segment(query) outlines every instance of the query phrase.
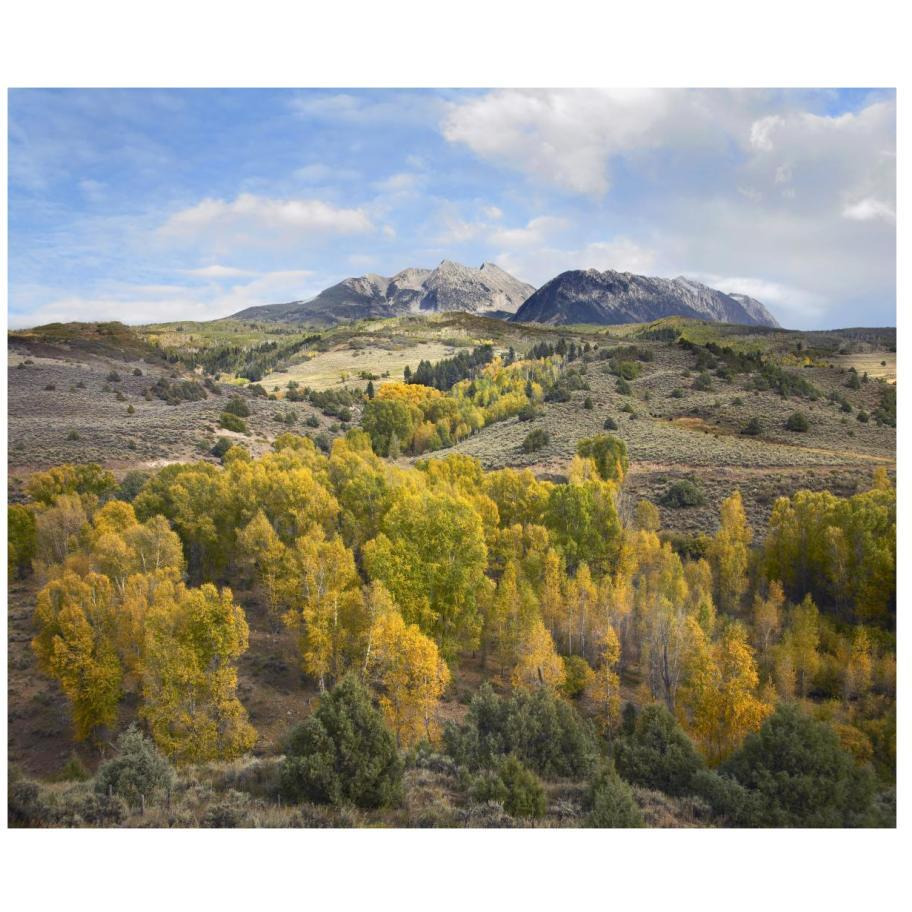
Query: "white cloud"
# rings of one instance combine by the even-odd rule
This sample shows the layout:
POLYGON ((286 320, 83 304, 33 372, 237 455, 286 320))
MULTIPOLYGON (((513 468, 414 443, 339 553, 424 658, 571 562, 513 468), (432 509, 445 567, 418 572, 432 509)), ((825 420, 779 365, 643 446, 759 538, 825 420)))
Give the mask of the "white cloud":
POLYGON ((441 126, 447 141, 465 144, 481 157, 517 168, 530 175, 578 192, 602 194, 611 186, 607 165, 611 155, 648 143, 650 130, 668 111, 669 93, 659 90, 498 90, 450 106, 441 126))
POLYGON ((774 147, 772 136, 775 130, 785 122, 780 115, 771 115, 757 120, 752 123, 750 129, 750 145, 756 149, 764 151, 771 151, 774 147))
POLYGON ((213 264, 208 266, 199 268, 182 270, 186 274, 201 278, 218 280, 219 279, 227 279, 255 275, 253 271, 217 264, 213 264))
POLYGON ((365 210, 354 208, 341 208, 317 199, 276 199, 245 193, 230 201, 208 198, 193 206, 173 214, 158 230, 159 236, 166 240, 192 241, 200 245, 224 250, 239 246, 284 244, 293 246, 303 239, 339 235, 364 234, 375 229, 365 210))
POLYGON ((890 204, 874 198, 868 197, 844 207, 842 213, 844 217, 851 220, 860 221, 883 220, 889 222, 895 222, 896 216, 895 210, 890 204))
POLYGON ((566 219, 552 216, 540 216, 529 221, 526 226, 519 228, 502 228, 494 231, 490 236, 490 242, 495 245, 508 248, 525 247, 541 244, 554 234, 562 231, 570 225, 566 219))
POLYGON ((743 276, 726 276, 713 273, 685 273, 685 276, 727 293, 740 293, 758 300, 768 307, 784 326, 808 325, 818 319, 825 313, 827 304, 826 298, 810 290, 760 278, 743 276))

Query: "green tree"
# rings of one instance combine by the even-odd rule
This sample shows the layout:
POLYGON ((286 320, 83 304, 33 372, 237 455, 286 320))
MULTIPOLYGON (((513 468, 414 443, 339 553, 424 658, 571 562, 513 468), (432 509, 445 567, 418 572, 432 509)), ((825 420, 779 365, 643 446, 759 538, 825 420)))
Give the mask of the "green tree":
POLYGON ((752 804, 750 826, 839 827, 865 825, 870 815, 875 787, 874 777, 869 769, 857 766, 850 754, 841 746, 838 737, 831 727, 806 715, 794 704, 781 704, 758 732, 747 737, 742 748, 723 765, 722 772, 733 778, 750 794, 760 798, 752 804))
POLYGON ((397 751, 394 737, 386 725, 380 712, 372 705, 368 691, 353 675, 349 675, 322 697, 315 713, 292 730, 287 740, 282 768, 282 790, 290 800, 340 804, 347 802, 363 808, 379 808, 397 803, 401 796, 402 764, 397 751))
POLYGON ((615 761, 618 771, 623 778, 637 785, 662 791, 672 795, 688 795, 694 774, 706 765, 693 744, 668 710, 660 704, 653 704, 644 708, 636 720, 633 733, 618 739, 615 744, 615 761))
POLYGON ((591 782, 587 795, 588 814, 586 820, 587 826, 597 828, 634 828, 643 826, 643 819, 630 788, 610 766, 602 766, 591 782))

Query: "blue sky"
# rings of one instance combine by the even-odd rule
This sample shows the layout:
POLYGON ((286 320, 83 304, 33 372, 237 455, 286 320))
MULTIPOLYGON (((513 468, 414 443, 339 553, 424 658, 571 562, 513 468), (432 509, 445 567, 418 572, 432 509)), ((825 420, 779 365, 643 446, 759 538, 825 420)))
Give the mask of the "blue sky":
POLYGON ((895 94, 881 90, 11 90, 9 97, 9 314, 12 327, 69 319, 119 319, 129 322, 220 317, 250 305, 306 298, 347 276, 435 265, 444 257, 476 266, 488 259, 537 286, 567 268, 612 268, 662 276, 689 275, 725 290, 749 293, 765 302, 784 325, 798 328, 895 324, 895 94))

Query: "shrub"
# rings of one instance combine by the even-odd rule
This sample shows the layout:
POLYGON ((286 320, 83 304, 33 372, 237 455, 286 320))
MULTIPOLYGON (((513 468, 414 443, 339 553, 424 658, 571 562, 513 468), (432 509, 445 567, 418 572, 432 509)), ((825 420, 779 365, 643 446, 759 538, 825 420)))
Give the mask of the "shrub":
POLYGON ((224 406, 224 412, 243 418, 250 416, 251 413, 249 407, 244 399, 236 395, 230 397, 224 406))
POLYGON ((619 394, 624 395, 629 395, 632 393, 632 389, 629 383, 623 378, 619 378, 616 383, 616 390, 619 394))
POLYGON ((680 388, 675 387, 670 394, 670 398, 681 399, 685 398, 685 392, 680 388))
POLYGON ((581 696, 595 675, 589 664, 582 656, 562 656, 565 672, 565 678, 561 690, 569 698, 574 699, 581 696))
POLYGON ((249 810, 250 796, 242 792, 231 789, 215 803, 210 804, 201 820, 201 826, 209 828, 235 828, 243 826, 249 810))
POLYGON ((143 376, 143 373, 141 369, 137 367, 133 371, 133 376, 143 376))
POLYGON ((518 419, 523 422, 533 420, 541 416, 543 412, 540 406, 530 401, 523 405, 517 414, 518 419))
POLYGON ((486 682, 473 696, 465 722, 460 725, 449 723, 444 728, 444 743, 447 753, 458 763, 472 770, 496 768, 501 757, 512 753, 540 775, 547 778, 578 777, 590 772, 596 755, 595 739, 591 726, 580 717, 570 704, 556 696, 548 688, 540 688, 532 693, 516 692, 511 699, 502 699, 486 682))
POLYGON ((594 410, 594 405, 593 401, 591 397, 587 396, 583 403, 583 408, 586 410, 594 410))
POLYGON ((662 705, 648 706, 639 714, 632 734, 618 739, 615 745, 615 760, 618 771, 623 778, 637 785, 659 790, 671 795, 681 795, 689 793, 693 775, 705 765, 695 747, 668 710, 662 705))
POLYGON ((221 459, 234 444, 231 439, 224 437, 218 437, 210 451, 211 455, 221 459))
POLYGON ((862 423, 868 423, 870 419, 869 415, 866 411, 860 410, 856 416, 857 420, 862 423))
POLYGON ((586 820, 587 826, 598 828, 626 828, 641 827, 643 823, 642 815, 634 799, 632 791, 611 767, 602 767, 591 782, 587 795, 588 814, 586 820))
POLYGON ((601 479, 622 482, 627 471, 629 462, 626 444, 620 439, 607 434, 600 434, 589 438, 581 439, 577 445, 577 455, 594 461, 601 479))
POLYGON ((809 423, 807 418, 802 412, 796 411, 791 414, 788 418, 785 425, 787 430, 795 432, 806 432, 809 428, 809 423))
POLYGON ((117 371, 113 370, 107 374, 106 379, 109 382, 120 382, 122 378, 117 371))
POLYGON ((336 804, 348 802, 362 808, 377 808, 395 804, 401 796, 402 767, 393 736, 380 713, 372 704, 368 692, 357 678, 350 674, 321 698, 317 711, 290 733, 285 750, 286 757, 282 769, 282 788, 285 795, 296 801, 308 800, 336 804))
POLYGON ((547 806, 544 790, 540 781, 516 756, 511 754, 502 761, 499 770, 499 777, 507 790, 503 808, 512 816, 519 818, 537 819, 545 814, 547 806))
POLYGON ((95 781, 95 790, 100 794, 112 793, 121 797, 132 806, 138 806, 143 795, 147 803, 154 802, 157 797, 171 788, 174 781, 174 772, 169 762, 160 753, 152 741, 141 733, 135 724, 131 724, 118 738, 115 757, 100 766, 95 781))
POLYGON ((48 383, 44 388, 45 391, 55 391, 57 386, 53 383, 48 383))
POLYGON ((618 430, 618 425, 616 419, 609 417, 605 419, 603 425, 603 429, 611 431, 618 430))
POLYGON ((526 435, 521 444, 520 448, 523 453, 530 453, 538 451, 547 445, 550 440, 549 433, 542 429, 538 428, 526 435))
POLYGON ((195 381, 190 380, 178 381, 173 382, 165 378, 161 378, 147 390, 146 399, 154 397, 161 399, 171 405, 177 405, 185 401, 199 401, 209 398, 206 389, 202 385, 195 381))
POLYGON ((78 432, 72 429, 67 435, 67 441, 79 441, 81 438, 78 432))
POLYGON ((692 479, 680 479, 672 484, 660 498, 661 505, 672 508, 683 508, 701 506, 706 503, 705 495, 699 486, 692 479))
POLYGON ((762 433, 762 426, 759 418, 753 416, 742 429, 740 433, 743 435, 756 436, 762 433))
POLYGON ((244 434, 248 433, 247 425, 240 417, 228 412, 223 412, 220 416, 219 421, 219 425, 223 428, 230 431, 244 434))
POLYGON ((313 428, 320 428, 320 422, 315 414, 310 414, 305 421, 306 426, 313 428))
POLYGON ((708 372, 703 371, 693 380, 692 388, 699 391, 708 391, 712 389, 712 379, 708 372))
POLYGON ((768 718, 758 732, 748 735, 739 751, 724 764, 720 772, 733 778, 750 794, 757 797, 749 805, 750 819, 741 820, 742 825, 800 827, 838 827, 867 825, 872 810, 875 787, 874 775, 868 768, 857 766, 849 753, 842 747, 835 731, 825 723, 814 720, 793 704, 779 704, 773 715, 768 718))
POLYGON ((131 404, 130 404, 127 409, 127 413, 131 415, 135 413, 135 407, 131 404))

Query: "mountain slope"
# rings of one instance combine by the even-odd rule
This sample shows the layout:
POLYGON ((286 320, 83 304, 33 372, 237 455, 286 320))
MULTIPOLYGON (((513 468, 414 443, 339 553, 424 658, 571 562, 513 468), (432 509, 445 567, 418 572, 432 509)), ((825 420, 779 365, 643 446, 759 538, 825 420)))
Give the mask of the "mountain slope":
POLYGON ((517 322, 533 322, 556 325, 579 323, 608 324, 647 322, 669 316, 676 315, 711 321, 777 327, 778 323, 760 302, 743 295, 727 294, 681 276, 672 280, 590 269, 564 272, 544 285, 527 299, 510 320, 517 322))
POLYGON ((248 308, 234 315, 231 319, 251 319, 281 322, 302 322, 329 324, 350 320, 392 317, 410 313, 425 313, 459 311, 480 314, 512 315, 534 291, 533 287, 522 282, 492 263, 484 263, 477 269, 445 260, 435 270, 408 268, 389 278, 372 274, 347 279, 325 290, 311 300, 248 308))

